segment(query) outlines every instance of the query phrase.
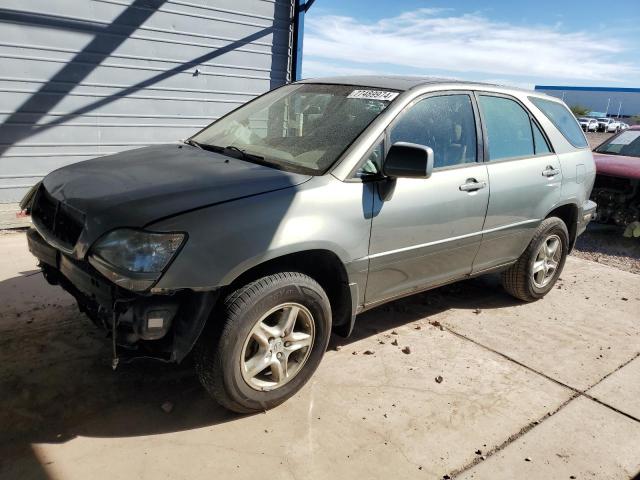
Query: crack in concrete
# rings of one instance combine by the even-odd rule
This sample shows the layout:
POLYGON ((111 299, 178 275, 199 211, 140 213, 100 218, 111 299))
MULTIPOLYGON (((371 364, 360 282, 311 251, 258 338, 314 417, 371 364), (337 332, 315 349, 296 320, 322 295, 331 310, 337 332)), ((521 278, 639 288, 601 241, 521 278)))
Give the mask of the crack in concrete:
POLYGON ((478 464, 496 453, 497 453, 544 421, 553 416, 574 400, 582 396, 591 400, 609 409, 630 419, 640 423, 640 419, 632 415, 618 409, 594 397, 587 392, 613 374, 626 366, 640 356, 640 352, 638 352, 632 357, 601 378, 596 382, 584 390, 577 389, 558 380, 503 353, 479 342, 456 331, 446 325, 441 324, 447 331, 456 336, 472 343, 528 370, 552 382, 573 392, 570 398, 565 401, 553 411, 546 414, 538 419, 531 422, 517 432, 510 436, 503 442, 485 453, 483 458, 477 457, 462 467, 452 471, 448 474, 448 478, 454 479, 461 474, 471 469, 478 464))
POLYGON ((451 479, 471 469, 478 464, 484 461, 493 455, 499 452, 516 440, 524 435, 536 426, 554 415, 575 399, 581 396, 577 393, 575 393, 554 410, 531 422, 523 427, 517 432, 508 437, 504 442, 492 448, 482 455, 486 458, 477 457, 470 462, 459 469, 452 471, 448 474, 451 479))
POLYGON ((585 390, 583 391, 586 392, 592 389, 610 376, 615 373, 629 364, 634 360, 639 357, 640 357, 640 352, 637 352, 635 355, 628 360, 624 362, 617 367, 613 370, 602 377, 602 378, 592 385, 585 390))

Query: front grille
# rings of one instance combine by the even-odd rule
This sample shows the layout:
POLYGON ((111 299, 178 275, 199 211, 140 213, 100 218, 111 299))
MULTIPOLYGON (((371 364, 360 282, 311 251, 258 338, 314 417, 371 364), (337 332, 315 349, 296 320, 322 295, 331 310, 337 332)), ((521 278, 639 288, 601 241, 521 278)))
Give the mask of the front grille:
POLYGON ((44 228, 46 234, 68 249, 72 249, 76 243, 82 231, 83 225, 82 217, 79 213, 72 212, 70 208, 64 204, 51 197, 42 185, 35 198, 32 210, 32 217, 37 226, 44 228))

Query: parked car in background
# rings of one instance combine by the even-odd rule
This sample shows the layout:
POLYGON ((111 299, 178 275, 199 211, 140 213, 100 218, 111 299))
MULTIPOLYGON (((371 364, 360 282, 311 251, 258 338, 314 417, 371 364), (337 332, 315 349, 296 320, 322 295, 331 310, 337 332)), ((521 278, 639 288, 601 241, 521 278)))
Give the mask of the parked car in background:
POLYGON ((613 119, 607 126, 607 130, 605 130, 609 133, 616 133, 621 130, 620 129, 620 124, 619 120, 613 119))
POLYGON ((597 175, 591 198, 598 203, 597 218, 599 222, 616 224, 622 226, 640 220, 640 126, 634 126, 620 132, 594 149, 597 175))
POLYGON ((610 129, 610 125, 616 121, 612 118, 598 118, 598 131, 603 132, 610 132, 617 131, 616 129, 612 130, 610 129))
POLYGON ((630 126, 626 123, 624 122, 620 122, 620 130, 625 130, 629 129, 630 126))
POLYGON ((582 117, 580 119, 579 117, 579 122, 584 132, 593 132, 597 131, 599 123, 597 119, 594 118, 582 117))
POLYGON ((196 370, 202 384, 221 405, 238 412, 259 412, 278 405, 296 393, 311 377, 326 350, 331 332, 349 336, 359 312, 413 293, 489 272, 501 272, 504 289, 523 302, 540 299, 552 289, 575 242, 595 213, 596 205, 588 199, 596 175, 592 152, 573 114, 562 101, 539 93, 483 84, 404 77, 364 76, 299 81, 271 91, 227 114, 182 143, 148 147, 70 165, 50 173, 25 199, 23 205, 31 211, 34 228, 28 231, 29 248, 40 261, 45 279, 64 288, 76 298, 81 310, 112 335, 115 367, 120 358, 150 357, 179 362, 195 347, 196 370))
POLYGON ((611 119, 607 118, 598 118, 598 127, 597 131, 602 132, 606 131, 607 126, 611 119))

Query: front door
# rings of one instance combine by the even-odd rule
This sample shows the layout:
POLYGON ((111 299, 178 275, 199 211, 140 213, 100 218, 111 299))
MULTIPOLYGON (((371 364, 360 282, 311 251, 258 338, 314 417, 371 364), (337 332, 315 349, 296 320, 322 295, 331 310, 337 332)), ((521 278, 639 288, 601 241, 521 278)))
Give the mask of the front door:
POLYGON ((458 92, 447 94, 440 93, 421 98, 409 105, 388 130, 386 142, 388 146, 396 142, 410 142, 431 147, 434 152, 434 172, 429 179, 413 179, 403 178, 379 183, 374 208, 369 254, 370 263, 365 302, 373 304, 469 274, 481 240, 481 234, 489 197, 489 180, 486 167, 482 162, 476 111, 470 94, 458 92))

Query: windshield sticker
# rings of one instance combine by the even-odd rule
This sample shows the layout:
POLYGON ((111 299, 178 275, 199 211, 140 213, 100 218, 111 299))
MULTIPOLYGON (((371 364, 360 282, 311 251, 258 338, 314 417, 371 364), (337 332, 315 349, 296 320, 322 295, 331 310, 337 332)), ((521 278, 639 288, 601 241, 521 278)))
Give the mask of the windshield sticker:
POLYGON ((632 131, 624 132, 617 137, 611 140, 610 143, 611 144, 628 145, 638 138, 640 136, 640 132, 632 131))
POLYGON ((346 97, 348 98, 365 99, 372 100, 391 101, 399 95, 399 92, 384 91, 376 90, 354 90, 346 97))

